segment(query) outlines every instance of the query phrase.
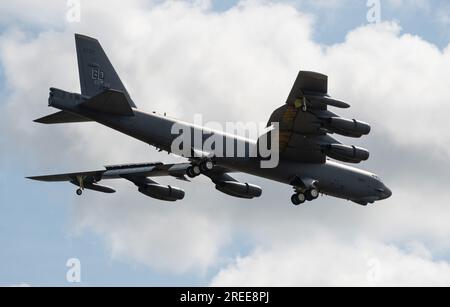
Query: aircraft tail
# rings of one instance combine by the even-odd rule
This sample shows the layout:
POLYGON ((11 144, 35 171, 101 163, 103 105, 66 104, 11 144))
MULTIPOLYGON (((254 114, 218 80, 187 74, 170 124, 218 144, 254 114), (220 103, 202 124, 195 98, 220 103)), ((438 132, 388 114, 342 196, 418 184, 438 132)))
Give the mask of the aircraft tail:
POLYGON ((79 34, 75 34, 76 47, 78 63, 81 92, 82 96, 92 97, 107 90, 115 90, 124 93, 131 106, 135 108, 136 107, 130 96, 100 44, 96 39, 79 34))

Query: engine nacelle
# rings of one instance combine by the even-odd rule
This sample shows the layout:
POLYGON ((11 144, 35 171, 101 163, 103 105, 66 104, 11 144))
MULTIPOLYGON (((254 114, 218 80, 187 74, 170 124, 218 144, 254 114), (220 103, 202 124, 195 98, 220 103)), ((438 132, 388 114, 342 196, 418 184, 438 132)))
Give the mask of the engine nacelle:
POLYGON ((324 153, 331 158, 345 162, 354 163, 359 163, 368 159, 370 154, 366 149, 354 146, 350 146, 339 144, 331 144, 324 146, 324 153))
POLYGON ((228 195, 236 197, 250 199, 256 197, 260 197, 262 193, 262 189, 255 185, 233 181, 223 181, 216 183, 216 189, 228 195))
POLYGON ((162 185, 155 183, 151 183, 149 184, 143 185, 138 188, 138 191, 147 196, 157 199, 167 201, 174 201, 183 199, 186 193, 182 189, 174 187, 162 185))
POLYGON ((357 138, 370 133, 371 128, 369 124, 360 121, 347 119, 338 117, 332 117, 325 119, 323 124, 324 128, 331 132, 350 137, 355 137, 357 138))

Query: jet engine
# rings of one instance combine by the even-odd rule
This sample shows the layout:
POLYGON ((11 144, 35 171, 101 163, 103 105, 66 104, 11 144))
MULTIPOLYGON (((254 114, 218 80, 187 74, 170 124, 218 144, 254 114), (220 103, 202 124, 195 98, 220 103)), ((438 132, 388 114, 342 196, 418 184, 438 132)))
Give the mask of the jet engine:
POLYGON ((261 196, 262 192, 262 189, 256 185, 234 181, 221 181, 216 183, 215 188, 221 192, 231 196, 236 197, 250 199, 261 196))
POLYGON ((370 154, 366 149, 354 146, 350 146, 339 144, 330 144, 324 146, 323 149, 324 153, 331 158, 345 162, 354 163, 359 163, 368 159, 370 154))
POLYGON ((368 124, 354 119, 352 120, 339 117, 331 117, 323 120, 323 127, 327 130, 334 133, 349 137, 353 137, 358 138, 369 133, 371 129, 370 125, 368 124))
POLYGON ((185 193, 182 189, 170 186, 170 185, 167 186, 156 183, 150 183, 143 185, 139 186, 138 191, 143 194, 150 197, 161 200, 166 201, 175 201, 183 199, 185 195, 185 193))

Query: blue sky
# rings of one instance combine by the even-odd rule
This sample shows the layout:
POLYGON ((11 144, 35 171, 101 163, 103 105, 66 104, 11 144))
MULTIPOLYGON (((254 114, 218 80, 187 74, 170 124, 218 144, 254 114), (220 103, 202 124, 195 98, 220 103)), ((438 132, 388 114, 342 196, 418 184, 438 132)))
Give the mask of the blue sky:
MULTIPOLYGON (((67 259, 74 257, 79 258, 82 264, 82 286, 95 285, 207 285, 218 270, 218 266, 212 266, 206 273, 190 272, 180 274, 155 271, 144 265, 130 261, 123 261, 111 258, 110 251, 104 241, 95 234, 86 231, 76 235, 72 234, 70 222, 71 208, 64 201, 68 196, 73 197, 74 186, 59 184, 54 185, 40 184, 25 180, 25 176, 32 175, 36 167, 32 148, 20 153, 8 135, 1 135, 0 146, 9 155, 1 154, 0 191, 0 285, 11 285, 23 283, 39 286, 53 285, 72 286, 65 281, 67 259)), ((315 41, 324 45, 329 45, 343 42, 347 33, 351 30, 367 23, 366 18, 367 7, 364 1, 345 1, 350 4, 327 8, 318 5, 313 1, 306 1, 302 4, 295 1, 287 1, 301 11, 313 15, 315 20, 313 37, 315 41)), ((394 7, 387 4, 382 5, 382 21, 397 21, 401 26, 403 32, 417 35, 443 49, 449 44, 450 36, 446 22, 438 20, 438 12, 448 7, 447 1, 429 1, 430 9, 411 6, 394 7)), ((227 253, 231 256, 237 253, 244 254, 252 248, 252 242, 245 238, 238 238, 229 246, 227 253)), ((224 12, 234 5, 236 1, 213 1, 213 11, 224 12)), ((0 63, 0 92, 3 98, 8 95, 2 63, 0 63)), ((5 29, 24 26, 33 33, 33 25, 26 25, 23 20, 15 24, 5 24, 0 21, 0 25, 5 29)), ((58 153, 51 153, 57 158, 58 153)))
MULTIPOLYGON (((381 21, 397 21, 401 26, 404 32, 419 36, 435 44, 441 48, 447 47, 449 40, 449 32, 446 24, 437 17, 439 10, 445 10, 448 6, 448 2, 439 0, 422 1, 429 4, 429 8, 426 8, 412 4, 405 4, 408 2, 415 3, 415 1, 402 1, 406 3, 397 7, 389 4, 389 1, 381 1, 381 21)), ((347 32, 357 27, 367 23, 366 16, 368 8, 365 1, 347 1, 348 5, 343 5, 331 10, 312 5, 298 5, 298 9, 305 9, 316 16, 316 27, 315 38, 319 41, 328 44, 338 43, 343 41, 347 32)), ((416 1, 416 3, 420 3, 421 1, 416 1)))
MULTIPOLYGON (((426 40, 435 44, 441 48, 446 48, 449 42, 450 34, 448 27, 450 20, 445 20, 444 14, 450 11, 448 1, 442 0, 416 1, 411 1, 405 0, 403 5, 394 5, 389 3, 397 1, 385 1, 381 0, 381 21, 397 21, 401 26, 404 32, 419 36, 426 40), (426 3, 426 6, 420 5, 420 3, 426 3)), ((369 7, 366 5, 366 1, 351 0, 335 1, 336 5, 329 7, 320 4, 328 1, 283 1, 293 5, 301 11, 314 15, 316 19, 314 37, 316 41, 328 45, 342 42, 349 31, 361 25, 367 24, 366 16, 369 7)), ((220 11, 227 10, 239 1, 213 1, 213 9, 220 11)))

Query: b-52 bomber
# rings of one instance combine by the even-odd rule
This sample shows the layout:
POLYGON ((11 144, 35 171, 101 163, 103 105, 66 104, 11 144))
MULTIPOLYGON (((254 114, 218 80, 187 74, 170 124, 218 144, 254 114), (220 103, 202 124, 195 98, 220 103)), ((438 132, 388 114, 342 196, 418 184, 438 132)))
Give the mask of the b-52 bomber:
POLYGON ((321 194, 352 201, 363 206, 389 197, 393 194, 377 175, 348 165, 359 163, 369 158, 369 152, 362 148, 343 144, 330 135, 335 134, 355 138, 369 134, 371 128, 367 123, 343 118, 330 111, 328 107, 349 108, 349 104, 328 96, 328 76, 314 72, 300 71, 285 103, 273 112, 266 126, 275 127, 255 140, 194 125, 152 112, 148 113, 138 109, 96 38, 76 34, 75 39, 81 90, 81 95, 50 87, 49 106, 61 110, 56 113, 37 119, 37 123, 52 124, 83 122, 96 122, 121 132, 169 153, 174 153, 173 144, 181 135, 174 133, 174 127, 190 132, 190 137, 200 134, 200 141, 186 142, 179 149, 192 154, 184 155, 186 162, 170 164, 156 163, 142 163, 107 166, 101 170, 32 177, 30 179, 51 182, 70 182, 78 187, 76 194, 81 195, 85 189, 114 194, 114 189, 98 183, 104 179, 125 179, 135 184, 139 192, 153 198, 165 201, 175 201, 183 199, 185 195, 183 189, 157 183, 154 178, 160 176, 168 176, 187 181, 200 175, 210 178, 216 189, 231 196, 247 199, 260 197, 263 189, 253 184, 239 182, 230 175, 236 172, 247 173, 292 186, 294 192, 291 197, 292 204, 297 205, 317 199, 321 194), (260 145, 264 143, 269 148, 276 148, 278 157, 277 164, 270 167, 261 167, 268 157, 260 153, 260 145), (204 146, 211 136, 222 141, 222 146, 211 146, 207 151, 204 146), (246 149, 239 157, 235 148, 229 150, 231 145, 246 149))

